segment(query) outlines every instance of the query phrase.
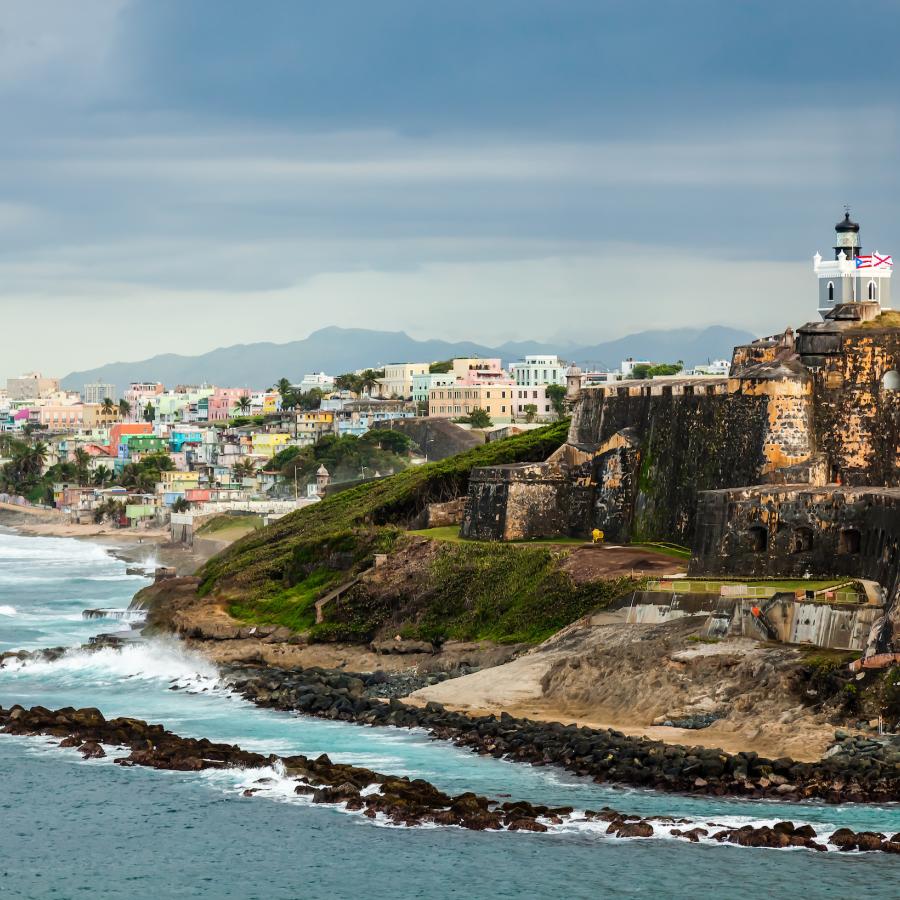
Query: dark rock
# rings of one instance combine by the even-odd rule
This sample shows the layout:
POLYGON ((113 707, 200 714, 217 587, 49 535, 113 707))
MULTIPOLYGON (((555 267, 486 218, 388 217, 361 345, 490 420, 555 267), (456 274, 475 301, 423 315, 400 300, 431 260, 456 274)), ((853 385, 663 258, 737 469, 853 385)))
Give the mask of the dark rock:
POLYGON ((106 753, 100 744, 95 741, 87 741, 78 748, 85 759, 97 759, 106 757, 106 753))

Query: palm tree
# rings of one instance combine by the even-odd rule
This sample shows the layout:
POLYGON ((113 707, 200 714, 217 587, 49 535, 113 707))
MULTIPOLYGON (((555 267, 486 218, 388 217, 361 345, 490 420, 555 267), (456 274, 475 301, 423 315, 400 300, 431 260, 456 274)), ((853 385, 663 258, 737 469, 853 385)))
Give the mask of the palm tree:
POLYGON ((245 394, 240 397, 237 402, 237 407, 242 413, 246 414, 249 410, 251 406, 251 398, 245 394))
POLYGON ((76 469, 76 477, 79 484, 84 484, 88 482, 88 467, 90 460, 89 454, 83 448, 79 447, 75 449, 73 456, 76 469))
POLYGON ((255 463, 249 459, 238 461, 232 468, 232 472, 234 477, 240 480, 247 478, 251 478, 255 476, 256 468, 255 463))
POLYGON ((152 403, 148 401, 143 411, 143 418, 145 422, 153 422, 156 417, 156 412, 155 408, 152 403))
POLYGON ((117 407, 114 401, 110 397, 105 397, 101 404, 101 413, 106 416, 110 416, 116 413, 117 407))
POLYGON ((369 395, 377 383, 379 377, 379 373, 371 369, 366 369, 361 376, 360 386, 363 392, 369 395))
POLYGON ((120 418, 125 419, 131 413, 132 407, 130 403, 124 398, 119 401, 118 406, 118 410, 120 418))
POLYGON ((48 448, 46 444, 38 440, 31 448, 26 451, 26 462, 29 469, 35 477, 39 477, 42 473, 48 454, 48 448))
POLYGON ((95 485, 103 487, 112 480, 113 472, 107 467, 102 465, 97 467, 93 474, 93 481, 95 485))

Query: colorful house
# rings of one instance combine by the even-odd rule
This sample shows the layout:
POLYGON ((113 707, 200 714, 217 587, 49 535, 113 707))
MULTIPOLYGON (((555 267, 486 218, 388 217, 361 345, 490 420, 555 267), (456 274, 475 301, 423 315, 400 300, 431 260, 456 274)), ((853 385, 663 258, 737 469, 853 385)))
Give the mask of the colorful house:
POLYGON ((251 434, 252 454, 268 458, 272 458, 277 453, 286 447, 291 442, 291 435, 286 433, 264 432, 255 432, 251 434))

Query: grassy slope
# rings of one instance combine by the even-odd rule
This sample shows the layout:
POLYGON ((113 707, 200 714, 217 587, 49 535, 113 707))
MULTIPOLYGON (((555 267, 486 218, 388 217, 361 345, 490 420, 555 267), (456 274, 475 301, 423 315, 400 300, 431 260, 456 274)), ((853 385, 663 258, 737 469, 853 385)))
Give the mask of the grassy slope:
MULTIPOLYGON (((326 498, 320 503, 284 517, 270 526, 250 534, 210 560, 201 572, 203 592, 220 591, 247 606, 302 586, 301 582, 313 573, 315 558, 323 559, 333 551, 334 542, 353 545, 365 543, 374 526, 404 525, 429 503, 451 499, 466 493, 471 468, 507 463, 538 461, 544 460, 565 441, 569 422, 564 421, 524 434, 482 446, 442 461, 415 467, 388 478, 361 485, 326 498)), ((385 528, 385 533, 371 550, 386 550, 397 536, 396 529, 385 528)), ((353 552, 352 547, 345 547, 341 552, 353 552)))
POLYGON ((501 643, 539 642, 588 613, 641 586, 639 581, 627 578, 611 579, 577 586, 559 565, 568 553, 560 547, 471 542, 444 542, 426 571, 402 587, 403 596, 374 591, 362 584, 345 600, 326 613, 326 622, 312 630, 317 639, 350 640, 370 639, 379 629, 390 624, 389 634, 398 632, 404 637, 440 642, 444 640, 491 640, 501 643))

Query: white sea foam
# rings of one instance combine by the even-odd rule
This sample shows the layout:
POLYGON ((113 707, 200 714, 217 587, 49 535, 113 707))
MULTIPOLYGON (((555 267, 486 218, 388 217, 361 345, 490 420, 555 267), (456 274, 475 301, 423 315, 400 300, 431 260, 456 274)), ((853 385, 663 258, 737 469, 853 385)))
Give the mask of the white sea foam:
POLYGON ((0 605, 0 615, 10 617, 17 615, 17 610, 13 606, 9 605, 0 605))
POLYGON ((74 650, 55 660, 28 659, 8 662, 3 672, 26 677, 33 675, 42 676, 49 674, 61 682, 73 681, 103 683, 118 683, 125 679, 136 679, 146 681, 170 681, 181 687, 199 689, 219 683, 216 667, 199 655, 189 651, 175 641, 155 640, 124 645, 120 648, 104 648, 96 651, 74 650))

